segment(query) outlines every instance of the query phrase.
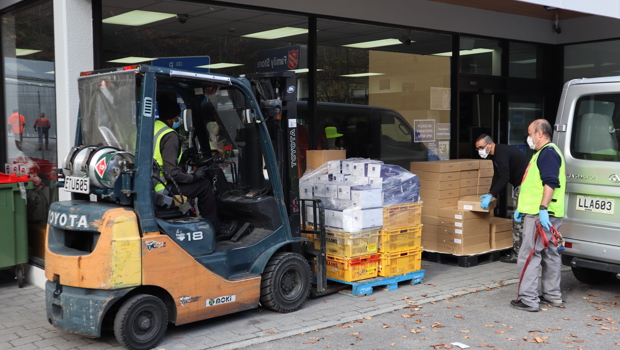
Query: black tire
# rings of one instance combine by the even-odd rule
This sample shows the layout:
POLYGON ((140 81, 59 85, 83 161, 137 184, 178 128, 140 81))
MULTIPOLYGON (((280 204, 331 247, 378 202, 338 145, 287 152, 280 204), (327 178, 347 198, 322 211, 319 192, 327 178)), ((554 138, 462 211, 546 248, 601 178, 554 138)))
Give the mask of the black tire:
POLYGON ((597 285, 602 284, 608 281, 614 274, 610 272, 597 270, 586 268, 572 267, 573 274, 580 282, 592 285, 597 285))
POLYGON ((22 288, 24 284, 24 278, 25 280, 24 273, 24 269, 23 265, 17 265, 15 269, 15 274, 17 282, 19 288, 22 288))
POLYGON ((140 294, 129 298, 120 308, 115 316, 114 325, 114 333, 116 338, 119 343, 128 349, 133 350, 142 350, 151 349, 160 342, 164 335, 168 324, 168 313, 165 305, 162 300, 152 295, 140 294))
POLYGON ((293 312, 300 309, 307 298, 308 298, 311 286, 311 277, 310 266, 304 257, 296 253, 285 252, 274 255, 268 263, 262 275, 261 288, 261 296, 260 300, 262 305, 270 309, 283 313, 293 312))

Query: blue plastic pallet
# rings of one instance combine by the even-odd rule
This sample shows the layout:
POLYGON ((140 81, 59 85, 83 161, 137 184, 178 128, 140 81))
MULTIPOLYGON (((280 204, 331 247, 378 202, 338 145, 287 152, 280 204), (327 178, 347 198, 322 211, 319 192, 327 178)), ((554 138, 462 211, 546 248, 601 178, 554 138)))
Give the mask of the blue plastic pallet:
POLYGON ((404 274, 387 277, 379 277, 357 281, 349 282, 328 278, 328 280, 353 286, 351 292, 345 291, 339 292, 347 295, 354 296, 372 295, 373 291, 373 287, 380 286, 386 286, 387 290, 389 291, 398 289, 398 282, 411 281, 411 284, 418 284, 422 282, 425 272, 424 270, 420 270, 404 274))

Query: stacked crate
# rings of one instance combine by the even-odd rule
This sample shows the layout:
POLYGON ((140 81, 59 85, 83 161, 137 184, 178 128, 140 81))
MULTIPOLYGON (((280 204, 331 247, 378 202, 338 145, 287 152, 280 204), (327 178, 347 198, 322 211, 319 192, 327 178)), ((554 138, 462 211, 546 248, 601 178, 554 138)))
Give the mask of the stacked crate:
POLYGON ((415 203, 407 203, 388 206, 384 206, 383 211, 383 217, 384 225, 379 236, 379 251, 380 255, 379 276, 387 277, 405 274, 416 271, 421 270, 421 258, 422 248, 421 244, 422 226, 421 222, 422 202, 415 203))

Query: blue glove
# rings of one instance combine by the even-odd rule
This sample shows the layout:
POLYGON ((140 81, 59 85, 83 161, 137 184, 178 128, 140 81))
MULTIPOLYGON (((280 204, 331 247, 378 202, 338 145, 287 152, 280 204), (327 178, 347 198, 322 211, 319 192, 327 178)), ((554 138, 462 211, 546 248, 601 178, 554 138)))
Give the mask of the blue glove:
POLYGON ((523 214, 518 212, 519 211, 515 210, 513 216, 513 217, 515 221, 520 223, 521 221, 522 223, 523 214))
POLYGON ((494 197, 489 194, 486 194, 479 197, 483 199, 480 200, 480 205, 482 209, 487 210, 488 210, 489 203, 490 203, 493 198, 494 197))
POLYGON ((548 230, 552 227, 552 224, 550 223, 548 211, 546 210, 540 210, 539 213, 539 220, 542 226, 548 230))

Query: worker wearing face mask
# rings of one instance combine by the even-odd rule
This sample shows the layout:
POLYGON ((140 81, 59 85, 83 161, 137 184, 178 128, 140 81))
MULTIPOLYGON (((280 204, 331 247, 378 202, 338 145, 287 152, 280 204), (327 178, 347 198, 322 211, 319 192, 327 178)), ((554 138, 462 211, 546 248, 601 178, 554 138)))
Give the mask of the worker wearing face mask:
MULTIPOLYGON (((512 194, 513 200, 513 207, 517 208, 521 182, 528 163, 525 156, 517 147, 500 144, 495 144, 490 136, 486 134, 481 134, 474 143, 480 157, 484 159, 488 158, 493 161, 494 173, 490 188, 487 194, 481 196, 481 208, 488 209, 489 202, 500 193, 505 190, 508 183, 512 184, 513 188, 512 194)), ((503 256, 499 259, 504 262, 512 263, 516 263, 522 238, 523 224, 513 219, 512 227, 513 241, 513 249, 508 256, 503 256)))

